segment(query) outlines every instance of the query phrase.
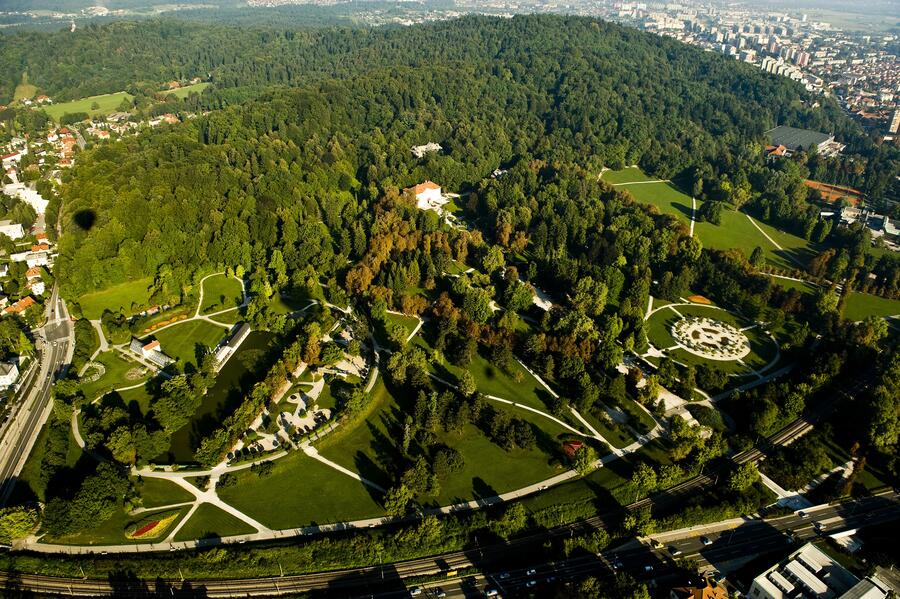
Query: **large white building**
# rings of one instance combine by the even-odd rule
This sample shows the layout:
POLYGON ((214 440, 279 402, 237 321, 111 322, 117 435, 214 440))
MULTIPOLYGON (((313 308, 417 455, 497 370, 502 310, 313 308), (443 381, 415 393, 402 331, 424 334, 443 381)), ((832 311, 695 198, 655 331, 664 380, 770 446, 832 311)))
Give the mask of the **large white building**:
POLYGON ((14 362, 0 362, 0 390, 6 390, 16 382, 19 376, 19 372, 17 364, 14 362))
POLYGON ((11 239, 16 240, 22 238, 25 234, 22 225, 18 223, 13 223, 9 220, 0 221, 0 234, 5 235, 11 239))
POLYGON ((23 183, 13 183, 4 186, 3 191, 6 195, 17 198, 26 203, 32 206, 32 207, 38 215, 44 214, 49 203, 49 201, 45 199, 35 190, 28 187, 23 183))
POLYGON ((791 599, 795 598, 814 599, 886 599, 889 587, 875 576, 861 580, 822 551, 812 544, 808 543, 793 553, 785 560, 773 566, 755 578, 747 595, 752 599, 791 599))
POLYGON ((441 214, 442 208, 449 200, 442 193, 441 186, 429 180, 410 188, 415 198, 418 208, 422 210, 434 210, 441 214))

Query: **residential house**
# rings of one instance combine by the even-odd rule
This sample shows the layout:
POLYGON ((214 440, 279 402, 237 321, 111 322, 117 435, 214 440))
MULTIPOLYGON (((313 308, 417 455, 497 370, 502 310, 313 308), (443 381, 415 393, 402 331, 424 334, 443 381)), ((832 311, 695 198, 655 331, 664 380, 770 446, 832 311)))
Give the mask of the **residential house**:
POLYGON ((25 236, 24 230, 21 224, 13 222, 9 220, 2 220, 0 223, 0 234, 5 235, 11 239, 16 240, 25 236))
POLYGON ((3 315, 14 314, 19 314, 24 313, 27 309, 36 304, 35 300, 31 296, 27 296, 15 302, 3 310, 3 315))
POLYGON ((25 262, 29 268, 37 266, 48 266, 50 263, 50 255, 49 251, 25 251, 27 252, 22 252, 11 254, 10 259, 14 262, 25 262))
POLYGON ((27 282, 26 286, 33 295, 40 296, 44 294, 45 290, 45 284, 42 278, 43 272, 41 267, 31 267, 26 273, 27 282))
POLYGON ((19 376, 19 372, 18 365, 13 361, 0 362, 0 390, 5 390, 15 384, 19 376))
POLYGON ((52 99, 46 95, 38 95, 35 99, 36 103, 41 104, 50 104, 52 103, 52 99))

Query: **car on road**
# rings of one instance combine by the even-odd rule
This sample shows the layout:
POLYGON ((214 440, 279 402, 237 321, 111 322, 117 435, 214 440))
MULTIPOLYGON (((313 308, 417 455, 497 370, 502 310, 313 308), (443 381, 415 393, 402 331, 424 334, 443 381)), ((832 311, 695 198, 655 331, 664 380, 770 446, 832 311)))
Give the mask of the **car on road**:
POLYGON ((423 591, 420 587, 414 587, 409 590, 409 594, 412 598, 413 597, 421 595, 423 591))
POLYGON ((701 536, 699 539, 703 546, 709 546, 713 544, 712 540, 705 536, 701 536))
POLYGON ((651 546, 655 549, 663 549, 663 545, 660 541, 653 539, 651 539, 650 544, 651 542, 651 546))
POLYGON ((669 546, 668 548, 668 552, 674 557, 676 557, 682 555, 682 552, 678 547, 674 546, 669 546))
POLYGON ((615 570, 621 569, 623 567, 623 563, 621 561, 617 556, 613 556, 611 561, 610 563, 611 567, 615 570))
POLYGON ((509 572, 502 572, 498 574, 498 578, 502 580, 505 580, 510 578, 510 576, 509 572))
POLYGON ((796 513, 802 519, 807 519, 810 517, 809 514, 803 511, 800 511, 796 513))
POLYGON ((644 571, 647 573, 651 573, 654 571, 654 567, 651 565, 647 565, 644 567, 644 571))
POLYGON ((445 598, 447 595, 445 591, 440 587, 436 587, 434 591, 435 596, 441 599, 445 598))
POLYGON ((532 568, 531 568, 526 571, 526 575, 529 576, 536 574, 536 569, 532 568))
POLYGON ((533 588, 536 586, 537 582, 533 580, 530 580, 525 584, 526 588, 533 588))
POLYGON ((827 529, 827 525, 823 522, 815 522, 814 527, 820 532, 824 531, 827 529))
POLYGON ((490 588, 486 589, 484 593, 485 597, 498 597, 499 595, 498 591, 496 589, 490 588))

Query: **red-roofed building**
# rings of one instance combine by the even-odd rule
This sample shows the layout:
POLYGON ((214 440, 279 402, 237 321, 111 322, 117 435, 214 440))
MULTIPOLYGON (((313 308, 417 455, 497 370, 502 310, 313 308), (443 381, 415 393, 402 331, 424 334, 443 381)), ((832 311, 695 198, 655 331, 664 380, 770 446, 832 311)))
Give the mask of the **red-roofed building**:
POLYGON ((26 279, 31 280, 36 278, 38 279, 42 278, 42 271, 41 267, 36 266, 28 269, 26 273, 26 279))
POLYGON ((567 441, 563 444, 564 453, 566 453, 567 457, 571 459, 575 457, 576 452, 584 446, 583 442, 575 440, 567 441))
POLYGON ((14 314, 21 314, 36 303, 34 299, 30 296, 26 296, 9 306, 3 310, 3 315, 14 314))

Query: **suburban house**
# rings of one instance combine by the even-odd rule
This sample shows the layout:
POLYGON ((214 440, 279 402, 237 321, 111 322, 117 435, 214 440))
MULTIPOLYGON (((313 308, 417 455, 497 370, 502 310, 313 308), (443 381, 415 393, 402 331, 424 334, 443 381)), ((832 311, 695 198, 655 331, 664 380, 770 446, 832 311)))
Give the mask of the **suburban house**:
POLYGON ((3 310, 3 315, 14 314, 20 314, 26 311, 27 309, 36 304, 35 300, 31 296, 27 296, 15 302, 3 310))
POLYGON ((172 358, 164 354, 161 349, 161 345, 159 341, 155 339, 145 342, 133 337, 129 347, 130 351, 157 366, 163 368, 174 361, 172 358))
POLYGON ((4 169, 7 169, 14 165, 18 163, 23 154, 17 151, 0 156, 0 160, 4 169))
POLYGON ((28 187, 23 183, 12 183, 4 186, 3 191, 6 195, 17 198, 31 206, 38 215, 44 214, 49 201, 45 199, 35 190, 28 187))
POLYGON ((25 236, 24 230, 21 224, 13 222, 9 220, 0 221, 0 234, 5 235, 11 239, 16 240, 25 236))
POLYGON ((19 376, 19 372, 17 364, 13 361, 5 362, 0 362, 0 390, 6 390, 16 382, 19 376))
POLYGON ((845 146, 835 141, 834 136, 816 131, 796 128, 782 125, 774 128, 766 132, 772 146, 777 149, 782 146, 786 149, 778 152, 778 156, 790 157, 794 153, 800 151, 814 151, 823 156, 832 156, 841 152, 845 146))
POLYGON ((48 266, 50 262, 50 253, 46 250, 41 251, 29 251, 16 253, 10 255, 10 259, 14 262, 25 262, 29 268, 40 266, 48 266))
POLYGON ((753 599, 781 599, 789 597, 806 597, 812 599, 883 599, 887 597, 889 588, 884 582, 874 576, 861 580, 813 544, 808 543, 755 578, 747 596, 753 599))
POLYGON ((39 104, 48 104, 52 103, 52 99, 49 96, 45 95, 38 95, 35 99, 35 101, 39 104))
POLYGON ((27 282, 26 286, 33 295, 41 296, 45 291, 45 284, 42 278, 43 275, 41 267, 36 266, 29 269, 26 273, 27 282))

